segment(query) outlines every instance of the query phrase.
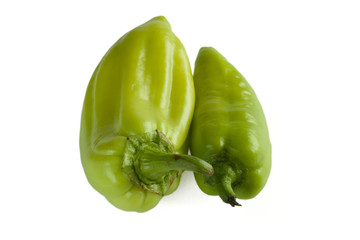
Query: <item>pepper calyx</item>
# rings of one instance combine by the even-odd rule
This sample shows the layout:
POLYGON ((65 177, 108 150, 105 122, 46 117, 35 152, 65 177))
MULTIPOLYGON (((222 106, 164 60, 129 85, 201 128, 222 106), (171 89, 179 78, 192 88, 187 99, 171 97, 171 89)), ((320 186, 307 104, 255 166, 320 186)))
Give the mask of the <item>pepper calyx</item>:
POLYGON ((176 153, 172 144, 166 137, 164 134, 157 130, 140 135, 129 136, 127 139, 122 168, 132 182, 142 188, 154 193, 161 195, 165 195, 167 191, 175 180, 184 170, 188 170, 207 175, 211 175, 215 172, 210 164, 203 160, 193 156, 176 153))

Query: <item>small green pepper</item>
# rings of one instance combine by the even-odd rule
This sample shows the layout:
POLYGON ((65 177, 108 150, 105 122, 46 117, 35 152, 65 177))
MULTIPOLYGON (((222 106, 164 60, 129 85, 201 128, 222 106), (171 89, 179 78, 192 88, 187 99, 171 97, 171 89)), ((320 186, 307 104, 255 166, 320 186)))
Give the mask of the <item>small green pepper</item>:
POLYGON ((202 191, 210 195, 219 195, 224 202, 232 206, 239 205, 235 198, 247 199, 255 197, 263 188, 269 176, 271 165, 271 145, 267 125, 263 111, 254 91, 242 75, 219 53, 214 48, 208 47, 200 48, 195 64, 194 77, 196 96, 195 109, 190 134, 190 144, 191 154, 209 162, 214 167, 214 175, 206 176, 195 174, 196 181, 202 191))
POLYGON ((213 174, 213 168, 207 162, 192 156, 186 155, 188 148, 188 140, 187 136, 193 114, 195 97, 193 81, 189 61, 183 45, 171 30, 169 23, 164 17, 156 17, 124 35, 112 46, 99 63, 93 74, 88 86, 84 102, 81 121, 80 140, 80 148, 82 164, 89 183, 111 203, 122 210, 128 211, 145 212, 155 207, 162 197, 171 193, 178 187, 183 170, 189 170, 209 175, 213 174))

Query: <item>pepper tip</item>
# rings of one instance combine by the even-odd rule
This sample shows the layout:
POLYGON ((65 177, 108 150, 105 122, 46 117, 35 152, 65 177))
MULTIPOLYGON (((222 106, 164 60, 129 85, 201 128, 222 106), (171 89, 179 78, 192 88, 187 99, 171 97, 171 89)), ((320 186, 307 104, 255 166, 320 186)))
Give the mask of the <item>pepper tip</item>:
POLYGON ((237 202, 235 197, 233 196, 232 196, 227 199, 227 203, 229 203, 232 207, 239 206, 243 206, 241 204, 237 202))
POLYGON ((215 48, 214 48, 210 46, 204 46, 200 48, 199 51, 199 52, 210 51, 214 51, 215 50, 216 52, 215 48))
POLYGON ((169 22, 164 16, 160 15, 158 16, 157 16, 151 19, 151 21, 154 20, 161 21, 169 25, 171 24, 169 22))

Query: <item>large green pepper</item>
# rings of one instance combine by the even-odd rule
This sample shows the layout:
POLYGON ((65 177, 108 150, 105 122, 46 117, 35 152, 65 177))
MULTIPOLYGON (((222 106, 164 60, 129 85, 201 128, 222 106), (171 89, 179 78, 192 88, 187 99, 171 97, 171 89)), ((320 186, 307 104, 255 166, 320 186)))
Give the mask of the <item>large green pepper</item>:
POLYGON ((196 96, 194 116, 190 132, 190 148, 192 154, 209 162, 214 167, 214 175, 210 176, 195 175, 197 183, 203 192, 210 195, 219 195, 223 201, 233 206, 238 205, 235 198, 247 199, 252 198, 260 192, 267 181, 271 166, 271 146, 265 117, 261 106, 254 91, 242 75, 219 53, 214 48, 208 47, 200 48, 195 64, 194 77, 196 96))
POLYGON ((88 182, 115 206, 126 211, 144 212, 156 206, 162 197, 173 192, 177 187, 183 170, 190 170, 210 175, 214 172, 211 165, 204 161, 192 156, 186 155, 188 148, 187 136, 194 109, 194 86, 189 61, 183 45, 173 33, 169 24, 164 17, 156 17, 127 33, 114 44, 105 55, 97 67, 89 83, 84 102, 82 114, 80 136, 80 147, 82 163, 88 182))

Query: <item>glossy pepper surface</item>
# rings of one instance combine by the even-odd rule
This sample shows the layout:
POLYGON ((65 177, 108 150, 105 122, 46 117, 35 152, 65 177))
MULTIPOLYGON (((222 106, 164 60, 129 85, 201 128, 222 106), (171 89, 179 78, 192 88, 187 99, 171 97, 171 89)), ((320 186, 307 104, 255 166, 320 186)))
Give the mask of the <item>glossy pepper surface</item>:
POLYGON ((191 154, 207 161, 213 166, 215 173, 211 176, 203 176, 195 173, 196 182, 202 191, 210 195, 219 195, 223 201, 233 206, 238 205, 235 198, 247 199, 255 197, 263 188, 269 176, 271 165, 271 144, 269 138, 268 128, 262 108, 254 91, 242 75, 221 54, 211 47, 205 47, 200 49, 195 63, 194 78, 196 97, 194 116, 190 132, 190 144, 191 154))
POLYGON ((190 66, 187 55, 182 44, 172 31, 168 21, 163 17, 156 17, 127 33, 112 46, 101 60, 94 72, 88 86, 84 102, 81 121, 80 140, 80 149, 83 168, 89 183, 111 203, 122 210, 128 211, 145 212, 155 207, 162 197, 173 192, 177 187, 183 170, 190 170, 211 175, 213 170, 210 164, 195 157, 186 155, 188 148, 187 136, 194 109, 194 86, 190 66))

